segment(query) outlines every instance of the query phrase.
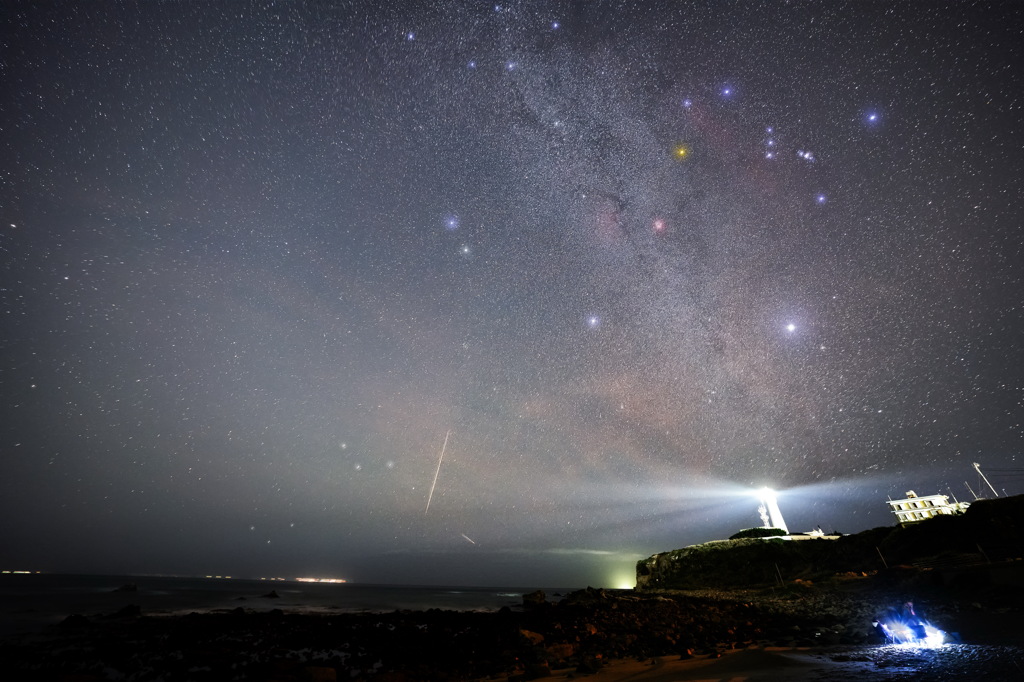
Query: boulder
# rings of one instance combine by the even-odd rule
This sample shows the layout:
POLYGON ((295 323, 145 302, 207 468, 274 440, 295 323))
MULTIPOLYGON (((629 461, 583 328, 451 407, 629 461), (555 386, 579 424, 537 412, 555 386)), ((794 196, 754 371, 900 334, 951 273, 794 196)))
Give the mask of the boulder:
POLYGON ((72 628, 80 628, 92 626, 92 623, 86 616, 79 614, 71 614, 62 621, 58 627, 71 629, 72 628))
POLYGON ((567 659, 574 655, 576 652, 576 646, 569 643, 560 643, 547 646, 545 650, 549 659, 553 661, 559 661, 567 659))
POLYGON ((136 618, 142 615, 141 607, 135 604, 130 604, 125 606, 113 614, 112 617, 117 618, 136 618))
POLYGON ((528 609, 531 608, 537 608, 547 606, 548 604, 545 593, 541 590, 539 590, 523 595, 523 607, 528 609))
POLYGON ((317 667, 311 666, 304 669, 304 679, 308 682, 337 682, 337 672, 334 668, 328 667, 317 667))
POLYGON ((532 645, 541 645, 544 641, 544 637, 542 634, 524 629, 520 629, 519 632, 520 636, 532 645))
POLYGON ((545 662, 541 662, 539 663, 532 663, 525 666, 524 674, 523 678, 526 680, 531 680, 550 677, 552 673, 549 665, 545 662))

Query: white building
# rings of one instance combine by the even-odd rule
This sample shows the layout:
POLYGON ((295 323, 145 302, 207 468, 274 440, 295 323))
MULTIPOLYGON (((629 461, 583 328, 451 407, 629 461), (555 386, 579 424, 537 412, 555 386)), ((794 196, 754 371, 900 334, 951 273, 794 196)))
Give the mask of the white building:
POLYGON ((956 502, 950 503, 946 495, 935 495, 920 497, 913 491, 907 491, 904 499, 888 500, 892 513, 896 516, 897 522, 901 526, 917 522, 940 515, 961 514, 970 504, 965 502, 956 502))

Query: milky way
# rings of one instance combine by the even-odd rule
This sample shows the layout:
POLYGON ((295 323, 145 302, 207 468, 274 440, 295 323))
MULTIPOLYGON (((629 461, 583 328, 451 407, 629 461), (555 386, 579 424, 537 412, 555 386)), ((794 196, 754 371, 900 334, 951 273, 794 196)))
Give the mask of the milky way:
POLYGON ((222 3, 14 5, 3 17, 5 102, 2 108, 2 443, 3 569, 261 575, 324 574, 368 582, 582 585, 627 582, 636 558, 759 525, 754 487, 774 486, 791 529, 855 531, 893 523, 884 500, 910 489, 970 499, 978 461, 1001 493, 1019 494, 1022 401, 1021 211, 1024 14, 1017 3, 569 3, 222 3))

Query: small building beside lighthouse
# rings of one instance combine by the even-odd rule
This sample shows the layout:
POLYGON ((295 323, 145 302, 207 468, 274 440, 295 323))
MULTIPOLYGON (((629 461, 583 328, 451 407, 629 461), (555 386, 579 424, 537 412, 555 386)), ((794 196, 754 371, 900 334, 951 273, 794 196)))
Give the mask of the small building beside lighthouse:
POLYGON ((918 496, 913 490, 905 492, 905 499, 887 500, 891 511, 896 517, 897 523, 902 526, 919 522, 936 516, 961 514, 969 507, 969 503, 955 501, 950 503, 947 495, 918 496))

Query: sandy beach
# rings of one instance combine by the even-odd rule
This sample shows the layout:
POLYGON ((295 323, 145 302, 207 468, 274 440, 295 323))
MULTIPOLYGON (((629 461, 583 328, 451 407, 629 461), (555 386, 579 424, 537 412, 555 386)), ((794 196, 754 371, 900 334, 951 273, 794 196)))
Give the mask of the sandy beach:
POLYGON ((658 658, 646 662, 632 661, 616 661, 590 678, 596 682, 624 682, 631 679, 640 682, 718 682, 723 681, 776 682, 802 680, 830 680, 863 679, 868 664, 861 662, 834 662, 824 651, 809 648, 797 649, 767 648, 729 651, 716 658, 673 660, 658 658))
MULTIPOLYGON (((951 680, 1016 680, 1023 674, 1019 649, 973 645, 949 645, 938 650, 930 651, 899 647, 763 647, 728 651, 715 656, 681 660, 677 658, 655 658, 647 661, 627 660, 612 661, 600 671, 584 678, 596 682, 890 682, 895 680, 947 682, 951 680)), ((555 671, 550 679, 581 679, 580 674, 573 671, 555 671)))

